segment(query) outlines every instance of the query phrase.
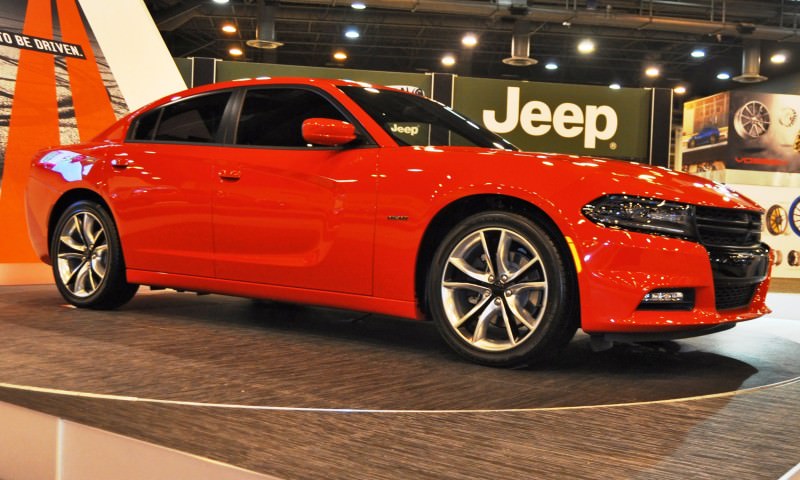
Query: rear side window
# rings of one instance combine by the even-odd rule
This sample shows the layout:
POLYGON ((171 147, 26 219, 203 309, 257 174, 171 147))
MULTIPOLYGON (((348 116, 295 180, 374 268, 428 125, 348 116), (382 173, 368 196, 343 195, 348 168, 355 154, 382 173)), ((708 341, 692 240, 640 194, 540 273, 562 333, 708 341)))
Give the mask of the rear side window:
POLYGON ((214 143, 218 142, 217 136, 224 112, 231 93, 227 91, 190 98, 144 114, 137 121, 137 125, 133 135, 132 140, 201 143, 214 143))
POLYGON ((240 115, 236 137, 236 144, 243 145, 282 147, 308 147, 307 142, 303 139, 301 130, 303 121, 310 118, 326 118, 347 121, 341 112, 328 100, 318 93, 304 89, 282 88, 252 89, 247 91, 240 115))

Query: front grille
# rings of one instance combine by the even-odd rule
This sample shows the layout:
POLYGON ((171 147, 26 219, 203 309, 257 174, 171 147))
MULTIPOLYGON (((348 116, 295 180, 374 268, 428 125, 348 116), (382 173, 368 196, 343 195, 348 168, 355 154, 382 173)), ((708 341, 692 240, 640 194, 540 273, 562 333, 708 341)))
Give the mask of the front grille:
POLYGON ((706 246, 716 247, 717 246, 730 247, 757 246, 761 240, 761 213, 742 210, 697 206, 696 211, 695 222, 700 243, 706 246))
POLYGON ((715 285, 715 293, 716 291, 715 301, 717 310, 724 310, 744 307, 750 304, 757 288, 758 284, 751 284, 749 285, 715 285))
POLYGON ((758 287, 765 277, 768 266, 768 249, 761 245, 761 214, 753 211, 697 206, 695 212, 695 223, 698 240, 708 249, 713 273, 715 290, 715 303, 717 311, 746 307, 750 304, 758 287))

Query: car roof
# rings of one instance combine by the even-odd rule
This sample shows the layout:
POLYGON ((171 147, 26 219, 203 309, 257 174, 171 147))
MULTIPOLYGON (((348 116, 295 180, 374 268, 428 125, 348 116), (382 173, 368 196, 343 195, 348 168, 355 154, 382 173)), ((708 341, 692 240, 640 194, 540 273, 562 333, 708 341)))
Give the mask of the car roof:
POLYGON ((355 86, 368 87, 373 85, 366 83, 343 79, 330 79, 299 77, 276 77, 262 76, 264 77, 244 78, 204 85, 181 92, 183 96, 210 91, 241 87, 268 85, 294 85, 319 86, 324 85, 336 87, 343 86, 355 86))

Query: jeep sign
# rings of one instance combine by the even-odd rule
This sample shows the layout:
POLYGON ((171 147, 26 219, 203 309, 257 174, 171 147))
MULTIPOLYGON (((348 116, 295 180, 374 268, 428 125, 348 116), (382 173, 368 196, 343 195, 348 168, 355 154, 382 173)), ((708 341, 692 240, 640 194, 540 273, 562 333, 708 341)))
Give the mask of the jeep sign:
POLYGON ((512 131, 519 125, 528 135, 537 136, 545 135, 553 128, 556 134, 565 138, 572 138, 583 134, 583 144, 585 148, 592 149, 596 148, 596 140, 610 140, 617 131, 618 121, 616 110, 607 105, 587 105, 584 113, 579 106, 573 103, 560 103, 553 112, 547 103, 536 100, 528 101, 520 110, 520 87, 507 87, 506 120, 497 121, 495 110, 483 110, 483 122, 486 127, 496 133, 504 134, 512 131), (603 120, 604 127, 600 130, 597 123, 603 120))
POLYGON ((607 156, 642 161, 647 160, 650 117, 650 91, 642 89, 625 89, 614 91, 606 87, 509 81, 456 77, 454 108, 483 123, 488 129, 502 135, 524 150, 607 156))

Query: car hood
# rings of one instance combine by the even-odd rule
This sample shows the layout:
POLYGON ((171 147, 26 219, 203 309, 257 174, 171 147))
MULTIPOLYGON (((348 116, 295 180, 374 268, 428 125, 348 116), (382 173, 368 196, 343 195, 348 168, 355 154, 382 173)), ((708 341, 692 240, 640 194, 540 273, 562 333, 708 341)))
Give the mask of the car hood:
MULTIPOLYGON (((662 167, 656 167, 635 162, 573 155, 520 152, 497 152, 510 163, 523 162, 538 169, 542 166, 555 167, 558 173, 558 181, 562 189, 573 189, 577 192, 590 192, 597 197, 608 194, 621 194, 651 197, 666 200, 706 206, 755 210, 762 210, 758 204, 745 196, 723 185, 705 178, 672 170, 662 167)), ((522 171, 528 169, 518 165, 522 171)))

